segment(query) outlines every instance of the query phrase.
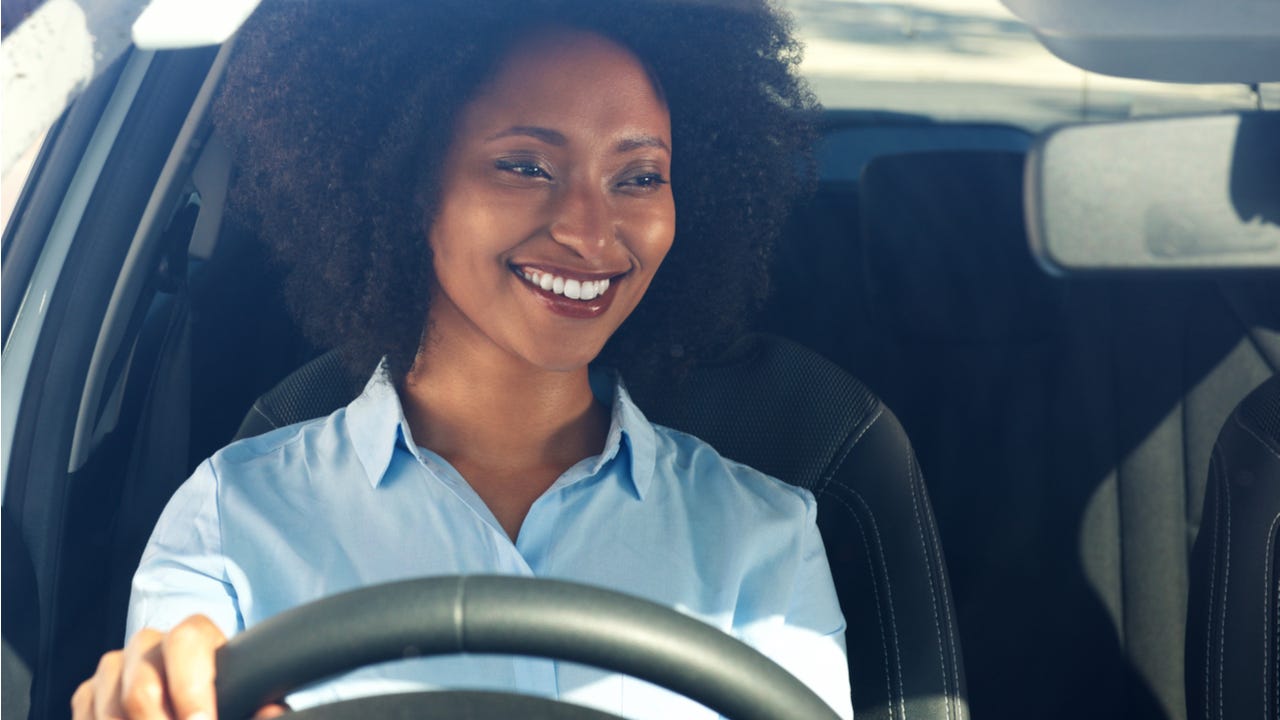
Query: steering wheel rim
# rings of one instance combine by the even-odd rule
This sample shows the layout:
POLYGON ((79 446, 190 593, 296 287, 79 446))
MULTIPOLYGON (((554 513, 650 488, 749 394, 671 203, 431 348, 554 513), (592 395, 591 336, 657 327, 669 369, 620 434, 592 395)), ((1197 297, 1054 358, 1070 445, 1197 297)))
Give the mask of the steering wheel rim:
POLYGON ((420 718, 448 718, 454 720, 508 720, 513 717, 522 720, 628 720, 612 713, 557 700, 515 693, 459 690, 432 690, 369 696, 310 707, 289 715, 289 720, 416 720, 420 718))
POLYGON ((778 720, 785 718, 835 719, 835 713, 807 686, 762 654, 711 626, 658 604, 613 591, 569 582, 502 576, 447 576, 404 581, 368 587, 328 597, 275 616, 235 637, 217 653, 216 685, 219 714, 227 718, 250 717, 261 705, 278 700, 297 687, 369 664, 412 657, 467 653, 523 655, 571 661, 640 678, 675 691, 735 720, 778 720))

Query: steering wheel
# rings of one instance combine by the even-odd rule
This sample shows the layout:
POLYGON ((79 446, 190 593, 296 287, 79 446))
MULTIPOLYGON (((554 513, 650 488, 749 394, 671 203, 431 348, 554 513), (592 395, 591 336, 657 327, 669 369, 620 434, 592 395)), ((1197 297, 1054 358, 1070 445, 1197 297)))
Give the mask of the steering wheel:
MULTIPOLYGON (((682 694, 727 717, 739 720, 836 719, 834 712, 803 683, 757 651, 710 626, 661 605, 615 592, 569 582, 500 576, 447 576, 398 582, 355 590, 316 601, 268 619, 234 638, 217 653, 217 700, 220 716, 232 720, 250 717, 258 708, 303 685, 369 664, 412 657, 465 653, 513 654, 571 661, 637 677, 682 694)), ((514 717, 590 720, 616 719, 614 715, 541 698, 497 692, 436 691, 356 699, 304 710, 293 717, 315 719, 434 716, 491 719, 514 717)))

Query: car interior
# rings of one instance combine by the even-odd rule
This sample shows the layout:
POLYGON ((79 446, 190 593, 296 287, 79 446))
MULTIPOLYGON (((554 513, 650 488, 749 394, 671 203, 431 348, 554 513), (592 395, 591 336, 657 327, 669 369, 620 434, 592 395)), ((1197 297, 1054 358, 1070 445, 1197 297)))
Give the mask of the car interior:
MULTIPOLYGON (((1075 717, 1169 719, 1274 716, 1280 703, 1280 565, 1273 550, 1280 505, 1280 267, 1274 256, 1245 267, 1157 267, 1163 258, 1120 270, 1055 265, 1045 247, 1067 236, 1029 221, 1057 204, 1028 191, 1048 136, 1014 124, 944 120, 908 113, 831 109, 823 115, 816 192, 795 210, 776 250, 771 294, 749 337, 675 387, 637 388, 636 401, 652 420, 698 435, 729 457, 812 491, 846 619, 855 715, 860 718, 1075 717)), ((131 574, 164 503, 199 462, 232 440, 329 413, 356 396, 364 382, 345 373, 332 349, 311 346, 288 319, 279 290, 281 276, 251 228, 223 210, 235 162, 205 113, 229 49, 199 48, 127 53, 90 85, 51 128, 4 237, 4 351, 27 336, 32 350, 10 443, 3 506, 3 716, 66 718, 71 691, 122 638, 131 574), (85 149, 98 146, 108 124, 115 135, 94 179, 84 180, 85 149), (24 325, 42 273, 54 289, 40 299, 44 324, 24 325), (67 231, 59 226, 73 197, 81 197, 80 220, 67 231)), ((1261 128, 1246 195, 1268 198, 1239 224, 1280 225, 1280 112, 1227 113, 1261 128)), ((1099 183, 1082 170, 1072 181, 1099 183)))

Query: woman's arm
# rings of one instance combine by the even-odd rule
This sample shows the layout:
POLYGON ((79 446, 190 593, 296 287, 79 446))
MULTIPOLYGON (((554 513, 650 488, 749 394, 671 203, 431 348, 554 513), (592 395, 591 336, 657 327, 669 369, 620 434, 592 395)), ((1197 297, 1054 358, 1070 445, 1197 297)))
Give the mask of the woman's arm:
MULTIPOLYGON (((104 654, 94 675, 78 688, 71 700, 75 720, 94 718, 202 718, 209 720, 217 716, 214 697, 215 652, 226 642, 227 636, 243 628, 222 550, 217 498, 217 481, 209 462, 203 463, 168 503, 150 539, 134 578, 125 648, 104 654)), ((282 705, 262 709, 258 717, 273 717, 285 711, 282 705)))
POLYGON ((792 577, 788 606, 785 617, 771 618, 747 629, 743 639, 778 663, 806 684, 843 718, 852 718, 852 711, 845 639, 846 624, 840 608, 822 539, 816 524, 816 502, 808 495, 805 525, 798 540, 795 573, 792 577))

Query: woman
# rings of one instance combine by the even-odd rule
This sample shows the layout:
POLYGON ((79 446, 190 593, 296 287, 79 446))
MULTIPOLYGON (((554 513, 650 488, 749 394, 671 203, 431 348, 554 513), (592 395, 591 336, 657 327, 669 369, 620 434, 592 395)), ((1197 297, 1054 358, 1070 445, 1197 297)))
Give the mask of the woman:
MULTIPOLYGON (((766 246, 797 188, 813 102, 793 73, 797 54, 783 22, 761 2, 737 8, 681 3, 525 2, 337 7, 294 4, 260 13, 249 28, 217 110, 219 124, 243 142, 238 203, 291 266, 288 294, 301 323, 320 343, 341 346, 355 372, 378 368, 360 398, 333 415, 230 446, 203 464, 168 504, 135 576, 126 649, 109 654, 72 700, 77 717, 200 717, 213 713, 212 654, 227 636, 293 606, 357 586, 425 575, 495 572, 574 580, 617 589, 676 607, 752 644, 801 678, 845 716, 850 714, 841 617, 815 520, 813 496, 720 457, 697 439, 647 423, 616 376, 587 366, 601 354, 639 381, 661 381, 738 331, 743 310, 763 292, 766 246)), ((633 717, 702 717, 705 708, 639 681, 585 668, 526 658, 461 657, 420 660, 363 670, 289 696, 294 707, 397 689, 474 686, 550 695, 633 717)))

